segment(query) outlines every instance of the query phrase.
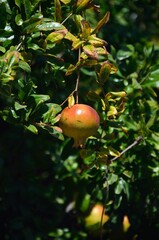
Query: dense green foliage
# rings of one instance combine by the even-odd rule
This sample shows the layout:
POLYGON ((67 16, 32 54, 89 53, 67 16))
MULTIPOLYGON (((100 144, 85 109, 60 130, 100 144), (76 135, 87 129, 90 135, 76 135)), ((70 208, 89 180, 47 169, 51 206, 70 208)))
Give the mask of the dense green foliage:
POLYGON ((89 213, 93 205, 100 201, 105 207, 109 220, 103 225, 103 239, 117 240, 128 239, 156 239, 154 234, 159 234, 159 191, 158 187, 159 181, 159 99, 159 26, 157 1, 127 1, 123 0, 119 1, 59 0, 50 1, 40 0, 29 1, 19 0, 0 1, 0 133, 0 238, 6 240, 50 240, 71 239, 75 240, 90 239, 102 239, 101 232, 93 232, 85 227, 84 219, 89 213), (97 135, 91 137, 86 141, 85 148, 72 148, 73 140, 64 136, 58 126, 59 116, 61 110, 73 101, 88 104, 96 109, 99 113, 101 122, 97 135), (123 219, 125 215, 129 217, 130 227, 126 233, 122 229, 123 219))

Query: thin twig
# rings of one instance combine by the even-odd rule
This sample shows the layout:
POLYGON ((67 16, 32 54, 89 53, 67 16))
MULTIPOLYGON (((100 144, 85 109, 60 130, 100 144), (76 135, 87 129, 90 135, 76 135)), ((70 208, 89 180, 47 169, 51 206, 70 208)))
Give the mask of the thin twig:
POLYGON ((109 197, 109 190, 108 177, 107 179, 108 173, 108 164, 106 167, 104 176, 105 180, 105 195, 103 207, 101 218, 100 227, 100 239, 102 240, 103 238, 103 230, 102 232, 103 229, 102 227, 103 223, 102 225, 103 219, 103 218, 105 211, 105 206, 108 201, 109 197))
POLYGON ((143 138, 142 136, 139 136, 135 141, 120 153, 120 155, 115 157, 110 160, 110 162, 112 162, 119 158, 126 152, 139 143, 143 138))
POLYGON ((61 21, 62 26, 73 14, 74 13, 70 13, 63 21, 62 23, 61 21))
POLYGON ((72 91, 70 95, 69 93, 69 95, 60 105, 61 107, 66 103, 70 96, 71 98, 72 94, 73 96, 76 91, 76 89, 72 91))
MULTIPOLYGON (((103 219, 105 208, 106 203, 108 202, 109 193, 109 189, 108 178, 107 179, 108 173, 108 165, 106 165, 105 174, 104 173, 105 183, 105 197, 104 201, 102 214, 101 218, 100 227, 100 240, 103 240, 102 225, 103 219)), ((143 138, 142 136, 139 136, 135 141, 120 153, 120 155, 113 158, 109 161, 109 164, 114 161, 121 157, 123 154, 132 148, 136 145, 140 143, 141 140, 142 142, 143 138)))

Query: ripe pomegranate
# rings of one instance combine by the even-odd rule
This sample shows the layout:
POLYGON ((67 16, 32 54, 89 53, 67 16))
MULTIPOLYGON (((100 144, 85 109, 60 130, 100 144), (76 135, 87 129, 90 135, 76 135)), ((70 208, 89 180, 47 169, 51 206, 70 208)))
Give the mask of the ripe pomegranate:
POLYGON ((63 134, 74 139, 74 143, 73 147, 83 146, 85 141, 88 137, 93 135, 96 134, 98 128, 100 123, 100 119, 98 114, 95 109, 87 105, 83 104, 74 104, 73 106, 69 107, 67 107, 62 111, 61 116, 59 121, 59 125, 63 132, 63 134))
MULTIPOLYGON (((103 209, 103 205, 98 203, 96 204, 95 204, 91 210, 90 214, 85 218, 85 227, 88 229, 93 229, 91 230, 99 229, 100 227, 101 220, 103 209)), ((102 221, 102 225, 103 225, 109 220, 109 216, 108 215, 104 213, 102 221)))

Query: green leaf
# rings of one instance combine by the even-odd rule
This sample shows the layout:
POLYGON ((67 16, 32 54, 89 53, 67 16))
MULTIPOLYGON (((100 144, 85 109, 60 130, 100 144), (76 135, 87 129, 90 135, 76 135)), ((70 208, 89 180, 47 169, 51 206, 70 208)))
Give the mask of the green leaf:
POLYGON ((25 125, 25 128, 35 134, 38 134, 38 130, 34 125, 30 124, 31 125, 26 126, 28 125, 25 125))
POLYGON ((47 36, 46 40, 51 42, 52 43, 58 43, 64 38, 67 33, 67 29, 65 29, 61 30, 55 31, 51 33, 47 36))
POLYGON ((23 24, 23 20, 21 14, 17 14, 15 18, 15 21, 18 26, 21 26, 23 24))
POLYGON ((116 182, 117 182, 118 178, 118 175, 114 174, 115 173, 110 173, 108 176, 108 181, 109 185, 111 185, 116 182))
POLYGON ((39 47, 40 46, 34 43, 30 43, 29 45, 28 43, 28 49, 32 49, 35 50, 42 49, 39 47))
POLYGON ((82 212, 86 212, 88 209, 90 205, 91 195, 87 193, 86 193, 84 197, 83 197, 81 202, 80 205, 80 211, 82 212))
POLYGON ((49 103, 44 106, 48 108, 48 109, 42 116, 44 124, 45 123, 49 123, 54 124, 56 121, 55 116, 56 118, 56 116, 61 110, 61 106, 57 104, 51 103, 49 103))
POLYGON ((20 55, 18 51, 10 51, 12 52, 8 52, 6 56, 8 62, 8 66, 9 68, 14 67, 12 66, 18 64, 20 55))
POLYGON ((122 178, 123 184, 123 191, 126 195, 128 199, 130 196, 129 190, 129 186, 127 182, 123 179, 122 178))
POLYGON ((31 101, 33 101, 36 106, 45 102, 49 100, 50 98, 50 96, 49 95, 35 94, 31 94, 30 97, 31 101))
POLYGON ((6 51, 6 49, 4 47, 0 46, 0 52, 5 53, 6 51))
POLYGON ((121 61, 126 59, 130 57, 134 54, 134 47, 131 45, 126 45, 125 49, 123 50, 119 50, 117 53, 117 59, 121 61))
POLYGON ((28 99, 28 107, 29 105, 32 110, 32 113, 30 114, 33 114, 38 110, 40 105, 42 105, 42 104, 50 99, 50 96, 48 95, 32 94, 31 94, 28 99))
POLYGON ((38 13, 34 15, 29 19, 27 20, 23 23, 23 31, 29 33, 34 32, 36 30, 37 32, 36 28, 39 24, 40 26, 41 21, 42 23, 43 15, 40 13, 38 13))
POLYGON ((62 30, 66 28, 61 24, 58 22, 52 21, 51 19, 43 18, 43 19, 40 24, 38 24, 35 28, 36 30, 41 31, 47 31, 58 30, 62 30))
POLYGON ((122 195, 117 195, 114 202, 114 208, 117 209, 120 207, 123 197, 122 195))
POLYGON ((55 17, 56 21, 57 21, 61 22, 62 18, 61 13, 61 7, 60 0, 54 0, 55 8, 55 17))
POLYGON ((28 63, 23 61, 19 61, 19 67, 22 69, 27 72, 31 72, 31 68, 28 63))
POLYGON ((90 2, 92 1, 90 0, 78 0, 76 6, 76 13, 78 13, 78 12, 83 10, 87 8, 88 7, 90 2))
POLYGON ((72 0, 60 0, 61 2, 65 4, 69 4, 72 0))
POLYGON ((123 190, 123 179, 121 178, 119 178, 117 184, 115 188, 115 194, 119 195, 119 193, 120 195, 123 190))
POLYGON ((148 75, 145 81, 143 82, 142 87, 155 87, 159 88, 159 66, 158 64, 156 65, 155 66, 151 68, 151 71, 148 75))
POLYGON ((64 139, 64 137, 60 129, 61 128, 56 127, 58 126, 54 126, 44 125, 46 126, 41 126, 42 128, 43 129, 47 131, 48 133, 54 137, 58 138, 58 139, 63 141, 64 139))
POLYGON ((23 109, 27 107, 27 105, 23 105, 18 102, 15 102, 14 105, 16 111, 23 109))
POLYGON ((15 4, 20 8, 23 0, 15 0, 15 4))
POLYGON ((96 152, 93 150, 82 149, 80 152, 80 155, 86 165, 89 165, 90 164, 95 160, 96 156, 96 152))
POLYGON ((32 6, 30 1, 28 0, 23 0, 24 7, 27 20, 29 18, 32 12, 32 6))

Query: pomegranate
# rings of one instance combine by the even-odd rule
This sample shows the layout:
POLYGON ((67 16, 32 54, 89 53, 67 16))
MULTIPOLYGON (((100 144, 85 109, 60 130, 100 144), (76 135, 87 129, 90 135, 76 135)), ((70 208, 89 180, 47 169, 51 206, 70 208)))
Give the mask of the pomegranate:
MULTIPOLYGON (((85 217, 85 227, 88 229, 98 229, 100 228, 101 220, 103 209, 103 205, 96 203, 98 204, 95 204, 91 210, 90 214, 89 215, 85 217)), ((103 225, 109 220, 109 216, 106 214, 105 213, 105 209, 104 207, 104 212, 102 220, 102 225, 103 225)))
POLYGON ((74 143, 73 147, 77 147, 79 146, 83 147, 85 141, 88 137, 96 134, 98 128, 100 123, 100 119, 98 114, 95 109, 87 105, 83 104, 74 104, 73 106, 69 107, 67 107, 62 111, 60 120, 59 121, 59 125, 63 132, 63 134, 74 139, 74 143))

